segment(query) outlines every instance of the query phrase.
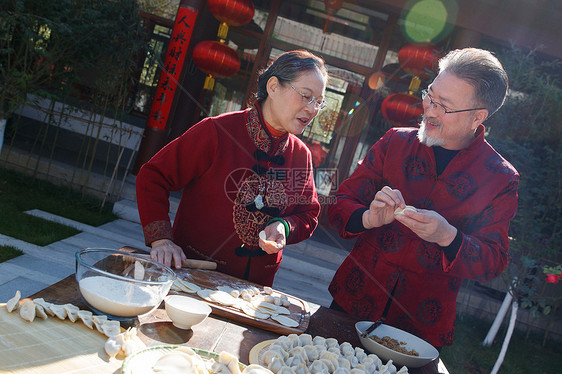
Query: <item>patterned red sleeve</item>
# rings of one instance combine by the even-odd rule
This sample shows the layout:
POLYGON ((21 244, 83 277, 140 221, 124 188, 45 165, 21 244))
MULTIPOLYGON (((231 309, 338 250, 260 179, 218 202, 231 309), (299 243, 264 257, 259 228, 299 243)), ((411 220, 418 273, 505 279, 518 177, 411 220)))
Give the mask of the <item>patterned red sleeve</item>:
POLYGON ((162 239, 166 239, 173 240, 173 235, 171 226, 170 221, 155 221, 150 223, 143 227, 144 234, 145 240, 145 245, 150 246, 152 242, 162 239))

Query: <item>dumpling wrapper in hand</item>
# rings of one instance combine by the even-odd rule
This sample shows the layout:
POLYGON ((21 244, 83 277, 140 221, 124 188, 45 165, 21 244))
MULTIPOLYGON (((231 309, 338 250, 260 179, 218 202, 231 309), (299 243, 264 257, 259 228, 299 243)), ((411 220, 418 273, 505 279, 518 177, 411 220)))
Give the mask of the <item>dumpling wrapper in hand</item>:
POLYGON ((413 212, 417 212, 417 210, 414 206, 406 205, 405 208, 402 208, 398 207, 394 212, 394 214, 401 214, 403 215, 406 210, 412 211, 413 212))
POLYGON ((261 231, 259 234, 259 238, 267 244, 269 244, 277 248, 278 248, 278 243, 274 241, 268 240, 267 239, 265 231, 261 231))

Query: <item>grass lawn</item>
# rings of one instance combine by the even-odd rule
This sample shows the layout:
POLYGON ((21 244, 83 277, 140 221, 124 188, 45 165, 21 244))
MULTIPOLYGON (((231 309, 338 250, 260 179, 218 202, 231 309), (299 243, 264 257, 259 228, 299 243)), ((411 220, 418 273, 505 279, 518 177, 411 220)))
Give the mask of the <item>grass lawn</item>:
MULTIPOLYGON (((100 209, 100 201, 94 198, 88 197, 82 198, 80 194, 69 189, 4 169, 0 169, 0 234, 20 239, 33 244, 44 246, 76 234, 80 232, 72 228, 25 214, 26 210, 38 209, 93 226, 98 226, 117 218, 112 212, 112 204, 106 205, 104 209, 100 209)), ((3 254, 5 249, 0 249, 3 254)))
POLYGON ((3 262, 23 254, 24 253, 20 250, 14 247, 10 246, 4 246, 0 245, 0 262, 3 262))
MULTIPOLYGON (((483 347, 482 343, 492 323, 485 322, 470 316, 465 315, 461 318, 457 318, 455 335, 453 345, 442 349, 441 357, 447 368, 451 374, 486 374, 490 373, 500 352, 506 329, 504 320, 504 328, 498 332, 494 344, 490 347, 483 347)), ((546 347, 541 347, 542 336, 534 335, 525 340, 524 334, 516 329, 512 337, 503 363, 498 374, 551 374, 558 373, 562 364, 562 345, 558 342, 551 341, 546 347)))

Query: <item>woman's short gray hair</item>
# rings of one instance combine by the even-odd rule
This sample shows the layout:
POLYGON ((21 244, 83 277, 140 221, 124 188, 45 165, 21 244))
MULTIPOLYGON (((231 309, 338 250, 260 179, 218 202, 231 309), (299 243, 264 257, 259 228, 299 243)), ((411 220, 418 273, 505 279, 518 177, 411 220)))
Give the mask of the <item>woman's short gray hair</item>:
POLYGON ((475 88, 474 97, 475 105, 480 106, 484 106, 488 111, 488 118, 497 111, 503 104, 507 95, 508 85, 508 76, 499 60, 489 51, 475 48, 466 48, 451 51, 439 61, 439 73, 447 71, 466 81, 475 88))
POLYGON ((271 77, 276 77, 281 83, 286 82, 291 82, 297 79, 300 74, 307 71, 318 70, 326 80, 328 76, 327 68, 324 63, 323 59, 306 50, 294 50, 282 54, 264 70, 260 74, 258 78, 258 87, 255 97, 259 100, 264 100, 268 97, 267 88, 267 83, 271 77))

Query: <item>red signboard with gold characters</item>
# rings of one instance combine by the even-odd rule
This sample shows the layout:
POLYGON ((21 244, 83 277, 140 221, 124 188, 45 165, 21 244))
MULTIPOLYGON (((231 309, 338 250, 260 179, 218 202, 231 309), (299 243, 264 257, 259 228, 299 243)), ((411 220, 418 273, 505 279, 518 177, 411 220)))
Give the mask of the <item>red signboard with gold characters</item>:
POLYGON ((173 100, 184 62, 189 43, 192 33, 194 24, 197 17, 197 11, 186 7, 180 6, 178 10, 171 38, 164 61, 164 67, 161 74, 154 99, 152 103, 147 125, 153 128, 161 130, 165 129, 173 100))

